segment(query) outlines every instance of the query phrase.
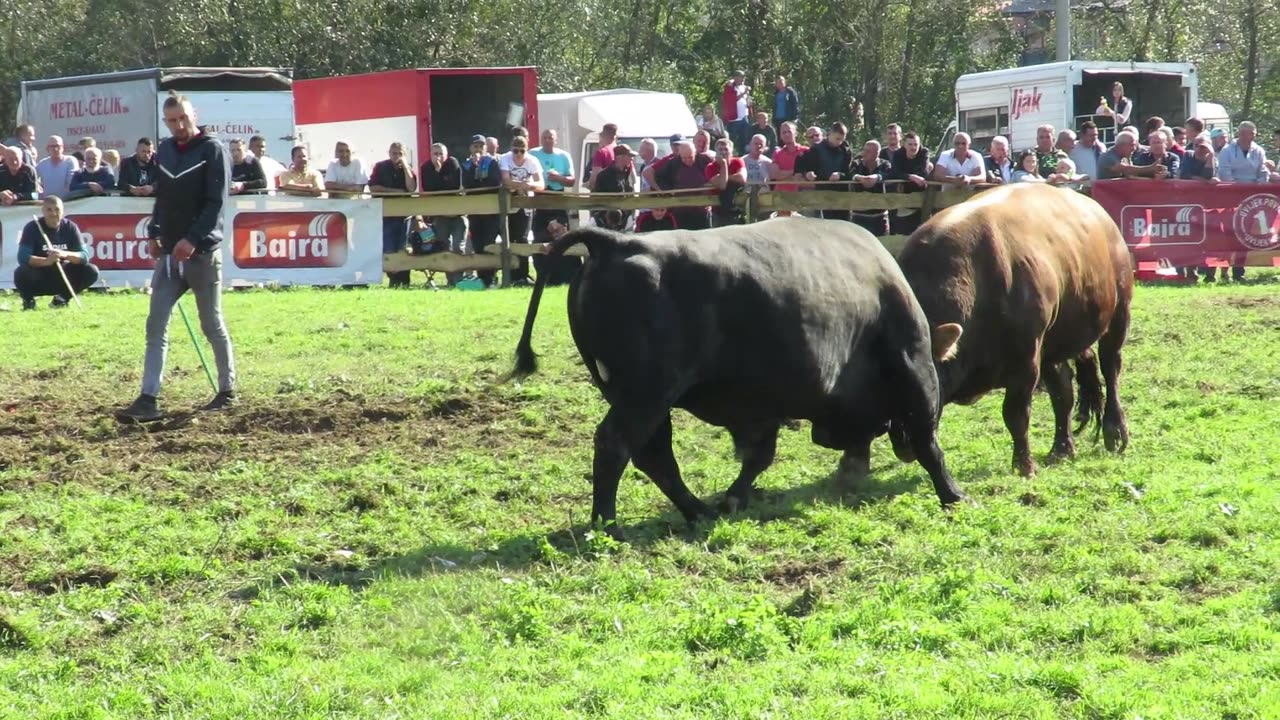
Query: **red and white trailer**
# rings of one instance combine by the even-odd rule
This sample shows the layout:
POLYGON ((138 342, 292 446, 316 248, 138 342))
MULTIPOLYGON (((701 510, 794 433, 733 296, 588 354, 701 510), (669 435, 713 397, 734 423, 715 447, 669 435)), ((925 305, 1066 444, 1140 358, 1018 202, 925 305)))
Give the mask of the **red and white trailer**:
POLYGON ((513 127, 521 124, 529 130, 532 144, 538 144, 537 75, 535 67, 485 68, 420 68, 294 81, 293 93, 299 143, 307 145, 316 164, 325 167, 338 140, 347 140, 353 152, 371 168, 373 163, 386 158, 391 142, 402 142, 415 169, 428 158, 431 143, 444 142, 453 156, 466 156, 472 134, 498 137, 504 150, 513 127))

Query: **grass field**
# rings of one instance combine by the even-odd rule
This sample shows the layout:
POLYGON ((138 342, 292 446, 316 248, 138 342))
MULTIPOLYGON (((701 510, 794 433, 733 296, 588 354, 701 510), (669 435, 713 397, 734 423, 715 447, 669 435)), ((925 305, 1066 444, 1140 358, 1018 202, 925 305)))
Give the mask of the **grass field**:
MULTIPOLYGON (((948 407, 940 434, 951 470, 975 503, 944 514, 922 469, 894 461, 886 437, 875 442, 872 481, 843 495, 830 482, 839 454, 811 445, 807 429, 784 431, 777 463, 758 482, 764 496, 748 511, 690 531, 653 484, 629 468, 618 497, 625 545, 587 531, 592 430, 606 408, 588 381, 566 330, 563 289, 549 290, 535 336, 543 370, 521 384, 495 384, 510 362, 529 294, 520 290, 467 293, 375 290, 232 293, 225 298, 246 402, 228 415, 191 417, 210 392, 179 318, 171 327, 170 371, 163 402, 176 418, 149 430, 118 425, 108 413, 138 392, 145 296, 88 296, 85 311, 0 312, 0 717, 7 718, 1016 718, 1280 718, 1280 283, 1272 281, 1249 286, 1138 289, 1122 387, 1133 443, 1122 458, 1082 440, 1078 457, 1027 480, 1013 474, 997 394, 969 408, 948 407)), ((727 434, 677 413, 677 456, 695 493, 713 499, 737 473, 727 434)), ((1048 397, 1038 395, 1031 433, 1036 457, 1042 461, 1053 439, 1048 397)))

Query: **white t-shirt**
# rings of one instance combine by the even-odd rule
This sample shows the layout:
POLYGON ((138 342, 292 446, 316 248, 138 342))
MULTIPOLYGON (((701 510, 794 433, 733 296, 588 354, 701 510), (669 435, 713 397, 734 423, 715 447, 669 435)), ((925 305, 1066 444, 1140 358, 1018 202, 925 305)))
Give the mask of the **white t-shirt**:
POLYGON ((344 167, 337 159, 332 160, 327 169, 324 177, 326 184, 338 184, 363 186, 368 184, 369 178, 360 159, 352 157, 349 165, 344 167))
POLYGON ((536 174, 541 177, 543 170, 541 164, 537 158, 528 153, 525 154, 525 158, 522 164, 516 164, 512 153, 508 152, 499 157, 499 167, 501 171, 509 172, 513 181, 522 182, 527 182, 536 174))
POLYGON ((750 88, 744 84, 737 89, 738 95, 736 102, 736 111, 738 120, 749 120, 748 115, 748 98, 750 94, 750 88))
POLYGON ((773 163, 772 159, 767 156, 762 154, 758 159, 754 159, 749 155, 743 156, 747 177, 746 185, 750 186, 755 185, 764 186, 768 183, 770 176, 770 170, 773 163))
MULTIPOLYGON (((511 179, 518 182, 528 182, 536 174, 545 181, 545 177, 542 176, 543 171, 540 161, 526 151, 523 164, 516 165, 512 152, 507 152, 499 157, 499 170, 510 173, 511 179)), ((512 209, 510 213, 516 213, 517 209, 512 209)))
MULTIPOLYGON (((981 155, 969 149, 967 158, 962 162, 957 160, 955 156, 955 150, 949 150, 944 152, 938 157, 937 165, 944 168, 945 174, 950 176, 959 175, 985 177, 985 165, 981 155)), ((950 185, 942 189, 953 189, 950 185)))

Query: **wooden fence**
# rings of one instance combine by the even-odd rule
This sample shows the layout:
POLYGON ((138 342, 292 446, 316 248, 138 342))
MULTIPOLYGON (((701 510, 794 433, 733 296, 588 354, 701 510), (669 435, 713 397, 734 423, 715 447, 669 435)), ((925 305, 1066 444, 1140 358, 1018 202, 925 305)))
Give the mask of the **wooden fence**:
MULTIPOLYGON (((499 214, 502 238, 480 252, 466 256, 444 251, 427 254, 392 253, 384 255, 383 268, 388 272, 411 270, 446 272, 502 269, 502 285, 508 285, 515 257, 540 255, 544 249, 539 244, 507 243, 507 215, 511 209, 560 210, 572 215, 579 211, 630 210, 716 206, 719 195, 705 189, 627 193, 540 192, 532 196, 513 194, 504 188, 457 192, 380 193, 384 216, 456 216, 474 214, 499 214)), ((886 181, 887 192, 854 192, 827 188, 836 185, 848 187, 848 183, 796 183, 813 188, 793 192, 756 188, 740 191, 735 200, 747 222, 776 211, 840 210, 861 212, 919 210, 924 220, 938 210, 964 202, 983 190, 996 186, 983 184, 960 187, 930 181, 921 192, 899 193, 895 188, 906 181, 886 181)), ((905 242, 907 236, 889 235, 879 238, 890 252, 896 254, 905 242)), ((571 248, 567 254, 585 256, 584 247, 571 248)))

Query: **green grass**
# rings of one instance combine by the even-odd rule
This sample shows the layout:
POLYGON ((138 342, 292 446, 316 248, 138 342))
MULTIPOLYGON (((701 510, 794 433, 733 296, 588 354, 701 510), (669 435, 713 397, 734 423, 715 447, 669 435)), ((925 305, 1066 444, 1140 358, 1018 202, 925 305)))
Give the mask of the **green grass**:
MULTIPOLYGON (((618 499, 628 544, 587 531, 592 430, 605 411, 569 341, 562 289, 549 290, 535 337, 543 370, 523 383, 504 385, 528 292, 302 291, 233 293, 225 297, 246 403, 223 417, 186 417, 210 392, 179 318, 173 321, 165 404, 180 420, 150 431, 117 425, 108 412, 137 393, 147 299, 138 295, 87 296, 85 312, 0 313, 0 718, 1089 718, 1277 718, 1280 713, 1280 288, 1272 279, 1250 287, 1138 288, 1122 389, 1133 441, 1122 458, 1081 440, 1078 457, 1027 480, 1013 474, 997 393, 970 408, 947 408, 940 437, 954 476, 977 503, 944 514, 921 468, 896 462, 883 437, 874 446, 872 481, 843 495, 830 482, 839 454, 811 445, 807 430, 784 431, 777 462, 758 482, 764 496, 749 511, 689 531, 654 485, 629 468, 618 499)), ((714 500, 737 473, 727 434, 677 413, 677 456, 695 493, 714 500)), ((1049 402, 1037 395, 1031 436, 1041 461, 1053 441, 1049 402)))

